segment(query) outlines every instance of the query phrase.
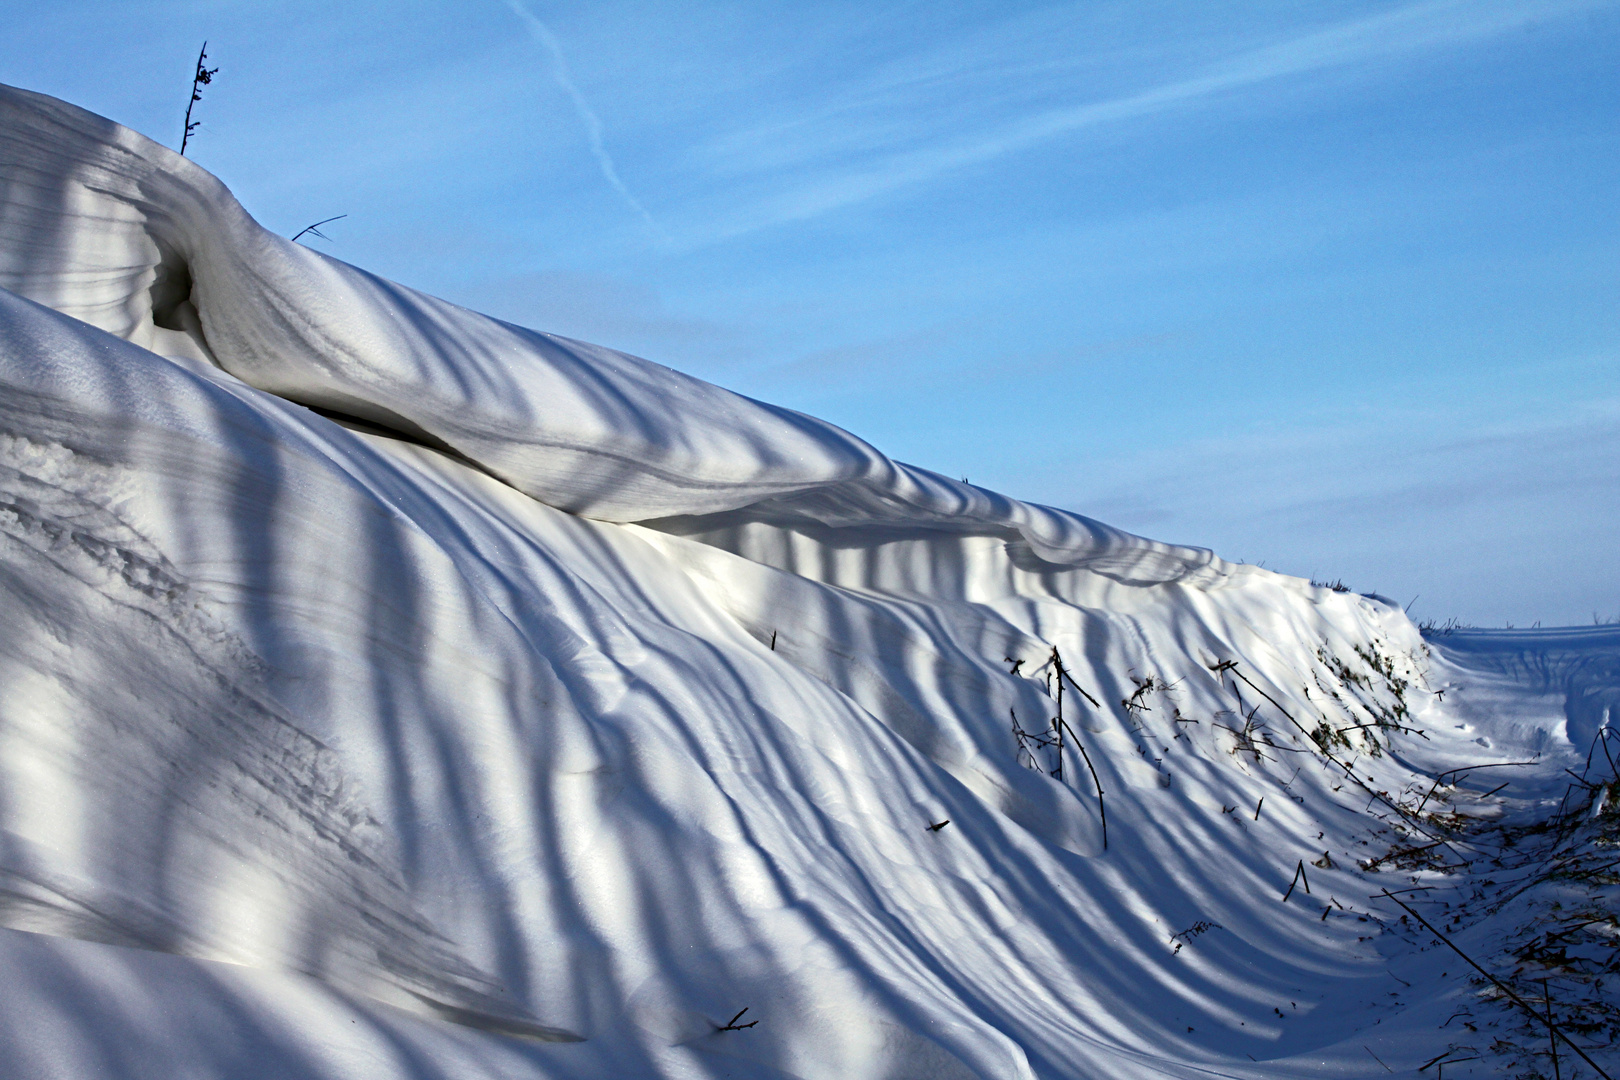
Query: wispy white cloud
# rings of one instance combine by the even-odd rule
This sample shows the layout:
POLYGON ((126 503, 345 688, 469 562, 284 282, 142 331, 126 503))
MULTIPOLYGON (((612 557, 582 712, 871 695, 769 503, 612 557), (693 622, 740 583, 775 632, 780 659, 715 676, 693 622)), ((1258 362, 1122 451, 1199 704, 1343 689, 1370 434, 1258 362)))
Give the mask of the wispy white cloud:
POLYGON ((1413 616, 1456 617, 1484 625, 1545 619, 1551 624, 1585 623, 1594 607, 1613 615, 1620 592, 1612 572, 1612 538, 1620 519, 1620 399, 1597 400, 1578 407, 1543 402, 1525 415, 1507 417, 1491 402, 1461 402, 1455 396, 1443 403, 1411 402, 1372 427, 1352 412, 1303 418, 1291 427, 1212 439, 1054 471, 1054 487, 1069 486, 1055 501, 1119 526, 1169 540, 1210 545, 1227 558, 1263 559, 1272 570, 1344 581, 1406 600, 1422 594, 1413 616))
POLYGON ((1338 25, 1240 53, 1209 65, 1197 75, 1116 97, 1036 111, 963 138, 938 137, 857 167, 825 170, 815 182, 792 187, 741 211, 705 239, 710 242, 797 220, 805 220, 896 191, 926 183, 942 175, 1009 155, 1084 129, 1172 112, 1274 81, 1355 65, 1405 59, 1422 52, 1458 47, 1589 10, 1614 6, 1613 0, 1556 0, 1527 4, 1514 0, 1426 0, 1406 7, 1338 25))
POLYGON ((570 100, 584 128, 590 149, 604 178, 630 209, 647 223, 661 238, 668 239, 668 234, 650 214, 623 181, 606 147, 602 122, 574 81, 560 42, 544 21, 534 14, 519 0, 507 0, 507 5, 526 25, 550 55, 553 78, 559 87, 570 100))

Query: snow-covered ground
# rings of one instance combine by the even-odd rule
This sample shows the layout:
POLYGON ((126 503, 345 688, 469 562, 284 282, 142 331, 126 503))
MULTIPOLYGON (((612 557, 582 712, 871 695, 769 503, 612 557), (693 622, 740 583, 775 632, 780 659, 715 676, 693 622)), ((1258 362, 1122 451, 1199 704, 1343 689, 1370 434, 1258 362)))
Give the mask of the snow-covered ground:
POLYGON ((1268 1077, 1363 1077, 1421 1075, 1553 1074, 1547 1033, 1416 921, 1419 914, 1522 996, 1548 983, 1552 1014, 1597 1066, 1560 1044, 1560 1076, 1615 1074, 1615 920, 1609 712, 1620 703, 1620 630, 1421 634, 1393 604, 1167 545, 894 462, 849 433, 617 352, 507 325, 383 280, 264 232, 211 175, 151 141, 60 101, 0 87, 0 966, 0 1075, 24 1077, 1268 1077))

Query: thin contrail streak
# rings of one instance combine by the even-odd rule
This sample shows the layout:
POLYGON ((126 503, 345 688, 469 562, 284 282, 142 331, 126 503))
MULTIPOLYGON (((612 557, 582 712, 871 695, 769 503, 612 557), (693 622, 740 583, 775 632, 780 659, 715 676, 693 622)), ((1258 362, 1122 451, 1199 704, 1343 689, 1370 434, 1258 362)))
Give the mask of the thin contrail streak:
POLYGON ((558 86, 570 99, 585 130, 589 146, 605 179, 631 209, 665 240, 669 235, 653 218, 623 182, 605 146, 601 121, 573 81, 559 41, 546 24, 531 12, 518 0, 507 0, 508 7, 525 23, 551 55, 553 76, 558 86))
POLYGON ((785 222, 805 220, 931 180, 945 173, 990 161, 1080 130, 1163 113, 1286 78, 1478 41, 1583 11, 1614 6, 1613 0, 1540 0, 1535 5, 1516 0, 1422 0, 1402 8, 1344 22, 1291 40, 1235 55, 1204 73, 1120 97, 1056 108, 1024 117, 979 138, 895 154, 866 168, 839 173, 817 186, 784 190, 775 200, 736 219, 718 234, 726 239, 785 222))

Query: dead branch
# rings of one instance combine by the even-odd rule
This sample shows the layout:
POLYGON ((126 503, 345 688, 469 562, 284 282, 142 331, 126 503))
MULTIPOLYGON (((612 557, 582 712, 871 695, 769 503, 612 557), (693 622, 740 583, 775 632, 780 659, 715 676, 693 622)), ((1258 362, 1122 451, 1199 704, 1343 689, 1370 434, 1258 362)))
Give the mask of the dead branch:
POLYGON ((182 142, 179 153, 184 157, 190 136, 201 123, 191 121, 193 106, 201 100, 200 87, 210 84, 214 75, 218 72, 219 68, 209 69, 205 67, 207 41, 205 40, 196 63, 193 85, 185 116, 182 142))
POLYGON ((1548 1028, 1550 1037, 1561 1037, 1600 1076, 1607 1080, 1614 1080, 1601 1068, 1560 1028, 1552 1022, 1550 1013, 1544 1018, 1509 987, 1478 964, 1445 935, 1433 926, 1416 911, 1385 889, 1380 895, 1394 902, 1432 933, 1467 963, 1492 983, 1505 995, 1518 1005, 1535 1020, 1543 1023, 1548 1028))
POLYGON ((291 238, 294 243, 306 233, 310 233, 322 239, 331 240, 325 234, 319 231, 319 226, 348 217, 347 213, 319 221, 306 227, 291 238))
POLYGON ((717 1027, 717 1032, 738 1031, 748 1029, 758 1024, 758 1020, 752 1021, 746 1024, 738 1024, 737 1022, 749 1009, 749 1007, 743 1007, 725 1026, 717 1027))
POLYGON ((1302 858, 1297 865, 1295 874, 1287 891, 1282 899, 1282 903, 1286 903, 1297 885, 1303 882, 1306 893, 1310 894, 1310 889, 1302 858))

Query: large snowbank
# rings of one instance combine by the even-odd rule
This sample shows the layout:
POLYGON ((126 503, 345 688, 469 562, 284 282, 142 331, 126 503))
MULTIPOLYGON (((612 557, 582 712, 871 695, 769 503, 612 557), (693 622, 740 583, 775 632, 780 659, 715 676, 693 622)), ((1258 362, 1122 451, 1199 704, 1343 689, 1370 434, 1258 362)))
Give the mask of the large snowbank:
MULTIPOLYGON (((897 464, 846 432, 610 350, 498 323, 271 236, 204 170, 136 134, 51 98, 0 87, 0 925, 8 978, 0 995, 0 1046, 22 1075, 1062 1077, 1374 1075, 1363 1034, 1387 1018, 1392 962, 1355 858, 1389 826, 1367 809, 1480 752, 1474 727, 1445 713, 1422 638, 1393 606, 1136 536, 897 464), (1043 745, 1063 693, 1063 747, 1043 745), (1301 863, 1310 886, 1278 901, 1301 863), (1434 729, 1397 754, 1404 726, 1434 729)), ((1562 731, 1538 719, 1502 736, 1553 755, 1562 731)), ((1433 1044, 1414 1031, 1381 1034, 1384 1056, 1404 1062, 1433 1044)))

